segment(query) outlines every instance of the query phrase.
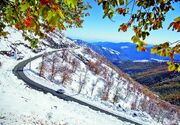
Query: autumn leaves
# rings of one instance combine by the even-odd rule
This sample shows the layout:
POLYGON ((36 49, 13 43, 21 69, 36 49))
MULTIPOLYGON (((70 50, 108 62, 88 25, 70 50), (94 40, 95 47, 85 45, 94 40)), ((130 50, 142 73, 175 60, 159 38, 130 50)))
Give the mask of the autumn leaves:
POLYGON ((49 2, 49 0, 40 0, 41 5, 47 5, 49 2))
POLYGON ((88 4, 82 2, 84 1, 72 0, 65 0, 61 1, 57 0, 34 0, 30 1, 26 0, 20 1, 11 1, 7 2, 6 0, 2 0, 2 5, 0 9, 1 12, 0 17, 2 21, 0 21, 0 36, 4 36, 8 34, 8 32, 3 31, 6 25, 14 27, 19 30, 22 30, 25 40, 29 40, 32 43, 34 43, 32 47, 37 47, 38 42, 38 38, 43 39, 45 38, 48 32, 52 32, 54 29, 65 30, 68 28, 70 28, 74 27, 78 28, 82 27, 83 19, 86 16, 90 16, 90 14, 84 11, 92 7, 88 4), (28 32, 34 33, 35 38, 31 38, 28 34, 28 32))

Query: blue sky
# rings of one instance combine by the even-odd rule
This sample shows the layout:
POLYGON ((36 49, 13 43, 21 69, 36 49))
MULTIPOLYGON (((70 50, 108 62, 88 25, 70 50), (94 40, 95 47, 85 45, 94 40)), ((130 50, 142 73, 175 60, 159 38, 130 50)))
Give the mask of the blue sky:
MULTIPOLYGON (((93 1, 95 0, 89 0, 93 8, 90 10, 87 11, 91 14, 89 15, 91 16, 84 18, 85 20, 83 24, 83 28, 75 28, 69 29, 66 31, 65 32, 66 36, 68 36, 72 38, 77 38, 91 42, 105 41, 116 42, 131 42, 131 38, 134 34, 134 32, 130 29, 129 28, 127 32, 118 32, 118 28, 121 23, 125 22, 130 18, 126 17, 118 16, 118 15, 113 18, 113 19, 115 22, 112 21, 107 18, 106 19, 102 19, 103 13, 102 9, 99 5, 98 7, 97 3, 93 1)), ((168 41, 172 42, 176 41, 180 39, 180 33, 174 31, 168 30, 167 29, 170 23, 171 22, 172 22, 175 17, 180 16, 180 3, 174 5, 175 11, 173 11, 169 12, 166 16, 166 20, 163 25, 164 29, 159 30, 150 32, 151 35, 146 39, 146 42, 150 44, 157 44, 168 41)))

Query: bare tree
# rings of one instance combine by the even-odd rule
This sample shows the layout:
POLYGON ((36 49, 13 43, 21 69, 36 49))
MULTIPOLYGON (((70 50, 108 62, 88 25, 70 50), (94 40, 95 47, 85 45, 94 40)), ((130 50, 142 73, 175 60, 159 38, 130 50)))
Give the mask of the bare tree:
POLYGON ((60 58, 62 58, 62 53, 59 51, 55 53, 56 56, 60 58))
POLYGON ((61 83, 64 84, 66 84, 64 83, 71 80, 70 73, 68 71, 64 71, 66 72, 63 72, 62 79, 61 83))
POLYGON ((78 60, 75 58, 74 58, 71 63, 73 72, 75 72, 77 68, 80 64, 78 60))
POLYGON ((113 102, 114 104, 118 102, 120 97, 120 93, 121 89, 119 87, 119 82, 116 87, 115 94, 113 98, 113 102))
POLYGON ((94 55, 91 49, 86 47, 85 49, 84 47, 83 55, 87 54, 92 56, 93 58, 94 55))
POLYGON ((44 77, 44 75, 46 68, 46 62, 47 64, 46 60, 47 61, 46 59, 48 55, 48 53, 44 53, 42 56, 42 61, 40 67, 40 71, 39 75, 42 77, 44 77))
POLYGON ((52 61, 51 75, 51 79, 50 79, 52 82, 57 72, 56 70, 58 70, 56 68, 58 67, 56 66, 58 61, 58 57, 55 55, 54 54, 52 61))
POLYGON ((97 92, 98 95, 96 96, 101 97, 103 96, 103 88, 99 88, 98 87, 97 92))
POLYGON ((40 65, 40 67, 39 76, 44 77, 45 71, 45 65, 43 60, 40 65))
POLYGON ((71 63, 72 61, 72 56, 69 55, 69 58, 67 59, 68 63, 71 63))
POLYGON ((102 97, 103 100, 107 100, 109 96, 109 92, 111 88, 113 85, 113 81, 109 76, 106 80, 106 83, 104 87, 103 92, 104 93, 102 97))
POLYGON ((134 110, 136 109, 136 103, 134 101, 131 105, 131 109, 134 110))
POLYGON ((91 61, 88 62, 89 69, 93 71, 93 70, 95 67, 95 63, 91 61))
POLYGON ((117 90, 113 98, 113 104, 117 103, 119 100, 119 94, 118 96, 119 92, 118 94, 117 90))
POLYGON ((105 78, 103 79, 107 79, 108 75, 108 71, 106 67, 103 67, 102 72, 102 76, 105 78))
POLYGON ((99 80, 97 78, 95 82, 94 80, 93 82, 91 90, 91 96, 92 96, 95 88, 99 80))
POLYGON ((82 89, 86 83, 87 76, 88 70, 86 67, 85 73, 83 78, 82 79, 82 74, 80 74, 79 84, 79 88, 78 92, 79 94, 82 90, 82 89))
POLYGON ((95 73, 96 74, 100 74, 101 70, 101 63, 98 61, 94 62, 90 61, 88 63, 89 69, 95 73))
POLYGON ((64 61, 68 61, 68 53, 66 49, 62 49, 62 64, 64 61))
POLYGON ((79 80, 79 84, 78 95, 81 91, 83 86, 82 78, 82 74, 80 74, 79 80))

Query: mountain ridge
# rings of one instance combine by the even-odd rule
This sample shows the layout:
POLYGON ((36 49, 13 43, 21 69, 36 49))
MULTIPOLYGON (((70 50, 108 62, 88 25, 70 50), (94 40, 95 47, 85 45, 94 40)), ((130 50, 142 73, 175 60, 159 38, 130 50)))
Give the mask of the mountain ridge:
MULTIPOLYGON (((153 45, 147 45, 147 52, 138 52, 136 49, 136 45, 130 42, 121 42, 117 43, 111 42, 88 42, 78 39, 74 39, 75 43, 80 44, 78 45, 83 45, 87 46, 91 48, 98 53, 99 53, 105 57, 113 62, 114 61, 129 61, 127 60, 134 61, 139 60, 156 61, 154 62, 163 61, 168 61, 171 59, 168 57, 163 57, 156 55, 152 55, 150 52, 150 50, 153 45), (107 51, 109 48, 119 52, 121 54, 113 54, 109 51, 107 51), (105 48, 106 48, 106 50, 102 49, 105 48)), ((180 56, 176 55, 175 56, 175 60, 180 61, 180 56)))

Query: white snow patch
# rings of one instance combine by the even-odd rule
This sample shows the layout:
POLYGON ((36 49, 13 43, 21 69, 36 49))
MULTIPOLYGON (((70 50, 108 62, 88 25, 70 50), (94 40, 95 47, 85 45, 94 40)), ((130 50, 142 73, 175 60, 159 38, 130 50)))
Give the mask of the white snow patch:
POLYGON ((135 60, 132 62, 149 62, 149 60, 135 60))
MULTIPOLYGON (((121 121, 116 118, 106 114, 95 111, 87 107, 74 102, 66 101, 53 96, 49 93, 45 94, 41 92, 31 89, 27 84, 17 78, 12 72, 15 65, 22 61, 18 61, 13 58, 5 56, 0 55, 0 60, 2 64, 0 68, 0 107, 0 124, 5 125, 34 125, 32 124, 41 125, 43 124, 50 125, 103 125, 101 124, 108 125, 130 125, 128 123, 121 121)), ((22 42, 25 40, 21 36, 20 32, 18 32, 12 28, 7 30, 11 33, 8 37, 8 39, 0 38, 0 50, 9 50, 9 44, 16 42, 22 42)), ((19 49, 25 56, 24 60, 32 56, 37 55, 33 53, 28 49, 20 45, 19 49)), ((42 82, 41 78, 40 81, 38 82, 42 82)))
POLYGON ((169 60, 164 60, 153 58, 150 59, 158 62, 167 62, 169 60))
POLYGON ((112 54, 120 55, 119 54, 121 53, 113 49, 109 48, 101 47, 105 50, 108 51, 112 54))
POLYGON ((130 48, 127 46, 122 46, 119 48, 124 49, 130 48))

